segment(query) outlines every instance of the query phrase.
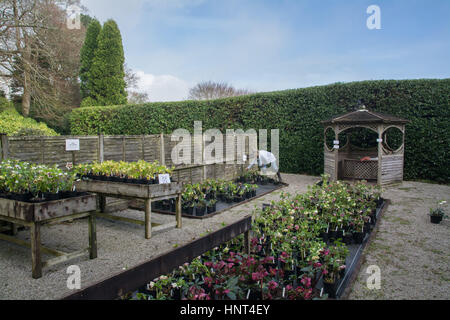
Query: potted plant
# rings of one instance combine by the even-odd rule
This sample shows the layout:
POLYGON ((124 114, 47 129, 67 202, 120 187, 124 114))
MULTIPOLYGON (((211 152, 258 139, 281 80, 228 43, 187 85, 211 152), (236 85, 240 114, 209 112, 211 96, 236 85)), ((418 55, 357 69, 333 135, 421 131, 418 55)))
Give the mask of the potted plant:
POLYGON ((196 207, 196 216, 202 217, 203 216, 206 214, 206 201, 203 199, 201 199, 197 202, 196 207))
POLYGON ((444 201, 441 201, 436 208, 430 208, 430 212, 429 214, 430 218, 430 222, 434 224, 438 224, 442 221, 445 216, 446 218, 445 212, 442 206, 448 202, 444 201))
POLYGON ((209 200, 208 200, 206 204, 207 206, 207 213, 210 214, 216 212, 217 208, 216 209, 217 200, 213 199, 209 200))

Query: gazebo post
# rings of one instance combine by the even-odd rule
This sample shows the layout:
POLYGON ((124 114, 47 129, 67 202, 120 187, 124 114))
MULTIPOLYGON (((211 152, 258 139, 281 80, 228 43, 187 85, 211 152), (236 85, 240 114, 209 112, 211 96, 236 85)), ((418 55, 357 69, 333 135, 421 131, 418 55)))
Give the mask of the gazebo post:
POLYGON ((382 169, 383 153, 382 146, 383 132, 384 132, 383 128, 383 124, 379 124, 377 129, 378 131, 378 140, 379 138, 378 145, 378 171, 377 184, 381 186, 382 184, 382 169))
MULTIPOLYGON (((339 171, 339 149, 336 149, 336 148, 332 151, 335 152, 335 173, 334 178, 335 176, 335 181, 338 181, 339 179, 339 175, 338 177, 339 171)), ((339 126, 337 125, 335 125, 333 129, 334 129, 335 135, 335 140, 338 141, 339 139, 339 126)))

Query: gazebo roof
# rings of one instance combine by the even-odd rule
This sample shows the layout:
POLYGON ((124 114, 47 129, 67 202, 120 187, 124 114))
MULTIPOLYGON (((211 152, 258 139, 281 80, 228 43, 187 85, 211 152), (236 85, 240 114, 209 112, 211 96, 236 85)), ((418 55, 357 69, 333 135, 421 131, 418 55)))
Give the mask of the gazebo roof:
POLYGON ((342 115, 336 116, 328 120, 321 122, 325 125, 334 124, 371 124, 377 123, 398 124, 405 124, 411 122, 405 119, 372 111, 368 111, 364 106, 362 109, 342 115))

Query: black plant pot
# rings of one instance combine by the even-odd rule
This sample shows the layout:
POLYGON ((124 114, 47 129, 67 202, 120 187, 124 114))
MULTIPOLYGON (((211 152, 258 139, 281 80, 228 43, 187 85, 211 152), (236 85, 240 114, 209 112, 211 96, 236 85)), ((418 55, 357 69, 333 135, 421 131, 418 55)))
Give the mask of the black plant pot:
POLYGON ((74 191, 64 191, 59 193, 60 197, 58 198, 62 199, 66 199, 76 197, 78 193, 74 191))
POLYGON ((155 208, 158 209, 162 209, 162 201, 156 201, 155 204, 155 208))
POLYGON ((382 205, 384 201, 382 198, 378 199, 376 202, 377 208, 381 208, 382 205))
POLYGON ((325 232, 321 232, 320 237, 325 243, 327 243, 329 239, 329 233, 325 232))
POLYGON ((28 193, 24 194, 13 194, 10 199, 15 200, 21 202, 29 202, 33 196, 31 193, 28 193))
POLYGON ((323 285, 324 291, 327 295, 328 293, 328 297, 334 299, 336 298, 336 291, 337 287, 336 282, 330 283, 324 282, 324 287, 323 285))
POLYGON ((342 280, 345 276, 346 272, 346 268, 342 269, 341 269, 339 273, 339 276, 342 280))
POLYGON ((343 231, 341 230, 337 231, 331 231, 329 235, 329 238, 334 240, 343 239, 343 231))
POLYGON ((173 300, 180 301, 182 298, 182 293, 181 289, 177 288, 179 289, 172 289, 171 293, 172 297, 173 300))
POLYGON ((48 201, 52 201, 59 200, 59 194, 57 193, 50 193, 44 192, 46 193, 43 193, 44 198, 48 201))
POLYGON ((202 217, 203 216, 206 214, 206 207, 196 207, 196 216, 202 217))
POLYGON ((247 292, 247 300, 251 301, 262 300, 262 294, 260 290, 249 290, 249 292, 247 292))
POLYGON ((372 224, 369 222, 368 222, 364 224, 364 229, 365 233, 370 233, 372 230, 372 224))
POLYGON ((146 185, 150 183, 147 182, 150 182, 146 179, 138 179, 138 183, 142 185, 146 185))
POLYGON ((362 244, 364 239, 364 235, 366 235, 362 232, 357 232, 353 233, 353 239, 356 245, 357 244, 362 244))
POLYGON ((347 232, 343 238, 344 243, 347 245, 348 245, 352 244, 353 238, 352 234, 348 233, 347 232))
POLYGON ((216 205, 214 205, 210 207, 207 207, 207 213, 210 214, 216 212, 216 205))
POLYGON ((430 215, 430 222, 434 224, 440 224, 440 222, 441 222, 443 218, 442 216, 430 215))

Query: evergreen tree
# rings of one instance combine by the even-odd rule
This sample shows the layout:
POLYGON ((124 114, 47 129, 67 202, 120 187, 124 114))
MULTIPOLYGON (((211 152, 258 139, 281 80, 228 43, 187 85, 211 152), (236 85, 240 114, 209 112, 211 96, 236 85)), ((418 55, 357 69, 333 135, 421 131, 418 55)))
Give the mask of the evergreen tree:
POLYGON ((104 25, 98 37, 98 46, 95 52, 94 58, 91 69, 89 73, 90 81, 89 91, 90 91, 89 97, 95 101, 95 105, 103 106, 110 105, 118 105, 127 103, 127 97, 125 77, 124 64, 125 60, 121 34, 116 22, 112 20, 108 20, 104 25))
POLYGON ((101 25, 98 20, 92 19, 88 26, 86 33, 85 41, 80 53, 81 57, 80 76, 81 83, 80 87, 82 100, 90 96, 89 88, 91 87, 90 81, 91 83, 90 73, 95 53, 98 46, 98 37, 102 29, 101 25))

